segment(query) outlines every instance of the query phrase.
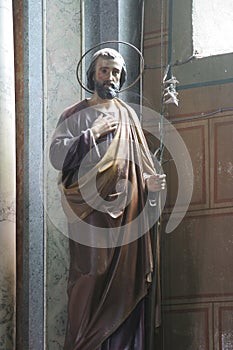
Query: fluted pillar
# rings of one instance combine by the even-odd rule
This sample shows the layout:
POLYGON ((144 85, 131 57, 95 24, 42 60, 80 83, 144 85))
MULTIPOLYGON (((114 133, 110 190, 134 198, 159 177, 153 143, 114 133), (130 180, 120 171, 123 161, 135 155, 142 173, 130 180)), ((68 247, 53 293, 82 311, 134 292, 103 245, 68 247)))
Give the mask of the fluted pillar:
POLYGON ((13 23, 12 14, 12 0, 1 0, 0 5, 0 326, 0 349, 15 349, 15 259, 16 255, 15 248, 15 198, 16 194, 15 187, 16 170, 15 163, 15 102, 14 79, 13 23))

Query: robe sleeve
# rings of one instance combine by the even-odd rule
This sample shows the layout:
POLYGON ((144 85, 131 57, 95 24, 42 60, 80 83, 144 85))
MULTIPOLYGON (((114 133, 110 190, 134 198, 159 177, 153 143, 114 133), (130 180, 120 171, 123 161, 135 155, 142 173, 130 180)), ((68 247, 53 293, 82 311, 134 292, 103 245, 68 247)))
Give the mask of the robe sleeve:
POLYGON ((90 127, 92 126, 87 123, 80 123, 77 116, 73 116, 75 117, 70 117, 63 121, 58 123, 58 125, 53 135, 50 147, 49 155, 51 163, 55 169, 62 171, 67 171, 79 168, 80 165, 85 156, 85 162, 93 163, 97 161, 100 157, 99 149, 92 132, 90 127))

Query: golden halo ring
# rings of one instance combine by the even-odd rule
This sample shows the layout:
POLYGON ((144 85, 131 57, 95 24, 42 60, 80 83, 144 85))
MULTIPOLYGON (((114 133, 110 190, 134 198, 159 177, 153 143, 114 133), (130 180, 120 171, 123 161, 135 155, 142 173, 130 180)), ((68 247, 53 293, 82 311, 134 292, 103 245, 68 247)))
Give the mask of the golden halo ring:
POLYGON ((129 89, 135 85, 141 77, 144 70, 144 60, 143 56, 141 52, 137 47, 130 43, 123 41, 114 40, 110 41, 105 41, 97 44, 93 46, 84 53, 81 57, 77 65, 76 73, 77 79, 81 87, 86 91, 90 93, 94 93, 95 92, 91 90, 86 87, 82 82, 79 76, 79 69, 82 62, 82 61, 87 54, 94 49, 99 46, 104 45, 111 43, 118 43, 126 45, 132 48, 137 52, 140 57, 141 62, 140 66, 140 70, 139 74, 135 80, 133 82, 123 89, 119 90, 118 94, 119 93, 123 92, 129 89))

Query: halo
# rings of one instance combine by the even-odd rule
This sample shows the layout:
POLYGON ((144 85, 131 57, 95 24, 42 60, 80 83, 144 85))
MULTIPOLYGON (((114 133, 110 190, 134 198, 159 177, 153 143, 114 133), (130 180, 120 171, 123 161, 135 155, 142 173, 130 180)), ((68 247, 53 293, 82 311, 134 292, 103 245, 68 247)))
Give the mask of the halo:
POLYGON ((113 40, 111 41, 105 41, 97 44, 93 46, 84 53, 81 57, 77 65, 76 73, 77 79, 81 87, 86 91, 90 93, 94 93, 93 91, 89 89, 84 85, 79 77, 79 68, 81 64, 84 57, 91 51, 97 47, 103 45, 111 43, 118 43, 123 44, 129 46, 135 50, 138 54, 140 56, 141 62, 139 75, 137 77, 131 84, 124 88, 118 91, 120 92, 117 93, 123 92, 129 89, 136 84, 136 83, 140 78, 141 77, 144 70, 144 59, 142 54, 140 50, 132 44, 124 41, 113 40))

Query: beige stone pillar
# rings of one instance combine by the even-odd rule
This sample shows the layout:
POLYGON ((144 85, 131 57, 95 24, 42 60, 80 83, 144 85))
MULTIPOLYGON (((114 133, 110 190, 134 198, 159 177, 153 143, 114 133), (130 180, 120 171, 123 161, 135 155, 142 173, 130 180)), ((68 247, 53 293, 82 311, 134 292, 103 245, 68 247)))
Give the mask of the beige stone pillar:
POLYGON ((16 170, 15 163, 15 104, 14 81, 14 62, 13 39, 12 1, 12 0, 1 0, 0 5, 0 325, 0 349, 15 349, 15 262, 16 258, 15 243, 15 236, 16 232, 15 223, 15 198, 16 194, 15 187, 16 170))

